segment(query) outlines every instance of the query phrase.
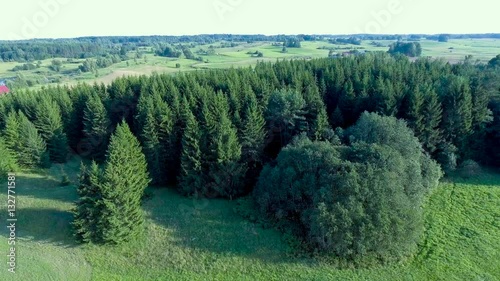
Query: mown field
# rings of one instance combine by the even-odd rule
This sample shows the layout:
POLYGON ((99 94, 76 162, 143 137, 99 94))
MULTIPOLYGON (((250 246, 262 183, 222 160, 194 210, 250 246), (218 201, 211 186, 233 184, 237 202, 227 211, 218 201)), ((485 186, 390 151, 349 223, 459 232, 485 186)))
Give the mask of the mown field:
MULTIPOLYGON (((96 83, 103 83, 108 84, 118 77, 122 76, 150 74, 154 72, 165 73, 176 73, 180 71, 191 71, 201 69, 238 67, 246 67, 254 65, 259 61, 275 61, 279 59, 305 59, 327 57, 329 52, 328 48, 337 48, 336 52, 341 53, 353 48, 360 48, 367 51, 387 51, 390 44, 395 41, 375 41, 381 45, 376 46, 370 41, 365 41, 359 46, 347 44, 343 45, 332 44, 326 41, 302 42, 302 48, 288 48, 288 53, 282 53, 282 46, 273 46, 271 42, 243 43, 234 47, 216 48, 216 54, 202 56, 205 62, 185 59, 182 55, 179 59, 168 58, 155 56, 150 49, 140 58, 134 60, 135 52, 129 53, 129 60, 118 63, 98 70, 98 74, 92 73, 74 73, 83 60, 74 60, 68 63, 65 58, 59 58, 63 63, 61 72, 57 73, 49 69, 52 59, 42 61, 41 68, 32 70, 13 72, 13 68, 22 63, 10 62, 0 62, 0 80, 21 75, 27 79, 35 79, 44 82, 31 88, 38 88, 49 84, 74 85, 80 82, 96 83), (253 57, 247 53, 257 51, 263 52, 263 57, 253 57), (176 68, 176 64, 180 64, 180 68, 176 68)), ((453 63, 463 60, 466 55, 472 55, 475 60, 486 62, 500 53, 500 40, 490 39, 457 39, 444 43, 428 40, 421 40, 423 51, 422 56, 428 56, 445 59, 453 63)), ((208 49, 207 45, 190 48, 194 53, 201 48, 208 49)), ((213 45, 220 46, 221 42, 213 45)))
MULTIPOLYGON (((18 174, 16 184, 18 216, 17 229, 17 273, 13 275, 7 272, 6 255, 8 251, 6 227, 0 230, 0 252, 4 252, 0 280, 40 281, 51 280, 212 280, 500 280, 500 241, 500 173, 486 172, 467 179, 458 176, 444 181, 430 197, 425 207, 425 233, 418 253, 404 263, 369 269, 337 269, 331 265, 306 258, 297 258, 280 233, 272 229, 264 229, 244 219, 234 211, 237 202, 224 200, 196 201, 181 196, 174 190, 166 188, 151 188, 147 191, 150 195, 143 208, 147 215, 147 230, 144 239, 117 247, 75 244, 71 234, 70 223, 72 219, 71 209, 77 197, 76 185, 79 162, 74 160, 64 165, 55 165, 49 170, 18 174), (65 187, 58 186, 64 173, 69 176, 73 184, 65 187)), ((0 194, 1 221, 6 221, 6 191, 0 194)))

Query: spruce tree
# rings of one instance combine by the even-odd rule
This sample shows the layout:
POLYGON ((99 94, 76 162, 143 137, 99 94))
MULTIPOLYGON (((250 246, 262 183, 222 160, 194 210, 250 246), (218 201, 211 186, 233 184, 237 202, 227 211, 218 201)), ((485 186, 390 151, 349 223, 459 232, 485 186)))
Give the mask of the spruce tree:
POLYGON ((179 187, 181 191, 186 194, 201 194, 204 184, 202 169, 202 163, 200 146, 201 132, 197 121, 191 111, 186 111, 184 117, 186 125, 182 139, 181 168, 179 178, 179 187))
POLYGON ((122 121, 117 127, 115 132, 111 137, 110 144, 108 148, 102 182, 99 189, 102 196, 102 210, 100 214, 98 225, 102 234, 101 238, 104 243, 117 244, 136 238, 143 232, 144 220, 143 212, 141 209, 141 201, 145 189, 151 181, 147 169, 147 163, 139 142, 130 130, 126 122, 122 121))
POLYGON ((211 164, 209 174, 214 183, 213 188, 217 195, 232 198, 238 195, 242 192, 243 184, 242 178, 245 174, 245 170, 242 164, 239 163, 241 155, 241 146, 238 139, 236 130, 227 116, 222 116, 220 123, 220 127, 214 139, 217 158, 217 162, 211 164))
POLYGON ((245 116, 241 132, 242 158, 245 162, 249 163, 254 162, 260 162, 262 159, 262 154, 264 146, 264 142, 266 137, 266 133, 265 128, 266 123, 262 112, 259 107, 256 99, 254 95, 249 101, 246 109, 245 110, 245 116))
POLYGON ((100 186, 102 178, 102 173, 97 164, 93 161, 89 168, 82 163, 81 165, 79 179, 79 185, 77 190, 79 198, 73 211, 74 219, 72 224, 77 241, 84 243, 99 243, 102 235, 99 231, 103 231, 99 227, 99 217, 103 207, 102 196, 100 193, 100 186))
POLYGON ((151 175, 153 184, 160 184, 165 183, 166 172, 164 163, 165 161, 163 152, 164 148, 161 146, 159 134, 158 130, 154 116, 150 112, 146 117, 144 121, 145 122, 143 126, 141 135, 144 154, 148 163, 148 169, 151 175))
MULTIPOLYGON (((157 154, 152 156, 153 158, 158 157, 160 161, 158 169, 162 171, 162 175, 157 175, 156 180, 158 184, 167 184, 165 183, 175 184, 176 178, 178 174, 179 151, 180 148, 176 145, 178 141, 177 136, 174 132, 175 119, 173 109, 164 101, 159 93, 155 93, 153 96, 154 106, 154 116, 159 143, 157 154)), ((145 135, 142 136, 145 142, 150 144, 157 144, 153 134, 151 139, 145 138, 145 135)), ((149 159, 148 155, 145 156, 149 159)))
POLYGON ((135 119, 136 129, 139 133, 139 138, 144 149, 145 154, 154 184, 164 184, 168 182, 175 183, 175 179, 177 171, 177 162, 175 158, 180 153, 176 151, 176 145, 177 140, 173 133, 175 121, 173 117, 173 112, 166 102, 162 98, 160 93, 156 91, 152 93, 146 93, 140 97, 138 107, 137 114, 135 119))
POLYGON ((0 131, 4 130, 5 126, 5 122, 7 118, 8 112, 6 106, 5 107, 4 103, 0 103, 0 131))
POLYGON ((337 106, 330 116, 330 122, 333 128, 342 127, 344 127, 344 120, 342 112, 338 106, 337 106))
POLYGON ((80 146, 85 143, 81 143, 85 138, 83 131, 83 118, 87 100, 91 97, 93 91, 89 85, 84 84, 80 84, 73 89, 70 96, 73 104, 73 108, 71 116, 68 125, 67 132, 68 140, 70 147, 78 153, 80 153, 81 149, 80 146))
POLYGON ((74 108, 73 103, 68 93, 67 88, 63 88, 59 86, 55 88, 49 89, 54 91, 54 93, 49 93, 50 97, 52 97, 59 107, 61 112, 61 116, 64 127, 64 131, 67 132, 70 130, 70 124, 74 108))
POLYGON ((19 137, 20 132, 19 130, 20 126, 19 122, 18 115, 15 111, 11 111, 6 115, 5 126, 3 133, 4 136, 6 147, 14 151, 16 151, 21 148, 21 144, 20 135, 19 137))
POLYGON ((229 113, 231 119, 233 124, 238 128, 240 128, 242 120, 241 119, 241 106, 242 108, 241 101, 241 95, 240 93, 241 89, 236 85, 230 85, 229 90, 228 99, 230 112, 229 113))
POLYGON ((203 192, 207 196, 217 197, 221 196, 226 197, 231 197, 241 192, 243 187, 240 179, 244 174, 244 169, 239 169, 235 163, 239 162, 241 155, 241 146, 237 135, 237 131, 231 121, 229 114, 229 108, 227 99, 222 92, 212 95, 207 95, 207 99, 203 105, 202 109, 202 113, 204 129, 202 137, 202 146, 203 160, 202 167, 210 183, 203 192), (227 169, 231 166, 231 172, 227 169))
POLYGON ((440 124, 442 119, 442 109, 435 91, 431 89, 427 88, 424 96, 425 98, 424 102, 422 106, 422 110, 421 114, 423 119, 422 122, 423 122, 422 131, 419 137, 420 142, 421 141, 424 148, 428 153, 432 154, 435 152, 442 140, 442 133, 440 128, 440 124))
POLYGON ((339 104, 339 108, 341 109, 344 120, 348 125, 350 125, 356 121, 355 119, 356 115, 356 95, 354 91, 353 83, 349 79, 344 85, 341 96, 340 97, 339 104))
POLYGON ((465 78, 459 77, 449 77, 444 86, 444 90, 442 99, 443 109, 443 116, 442 127, 444 132, 445 138, 457 147, 462 154, 467 149, 465 141, 472 131, 472 98, 469 83, 465 78))
POLYGON ((6 147, 15 154, 20 166, 25 168, 46 167, 50 166, 50 161, 48 157, 48 153, 46 151, 46 144, 39 134, 35 127, 22 112, 15 113, 13 111, 8 114, 6 121, 6 126, 3 133, 6 147))
POLYGON ((407 97, 407 109, 405 110, 406 114, 406 119, 409 127, 413 130, 415 134, 419 139, 424 129, 424 115, 422 114, 424 103, 424 98, 419 86, 417 86, 414 90, 410 91, 407 97))
POLYGON ((17 163, 16 154, 6 146, 5 141, 1 136, 0 138, 0 156, 1 154, 0 161, 0 182, 5 181, 6 177, 9 172, 14 172, 18 171, 19 168, 17 163))
POLYGON ((311 134, 311 139, 318 141, 328 139, 332 131, 330 125, 328 121, 328 116, 325 107, 321 108, 316 117, 313 124, 312 123, 311 134))
POLYGON ((108 114, 99 96, 94 92, 87 100, 83 113, 83 131, 86 138, 85 142, 88 150, 86 156, 100 162, 104 160, 107 146, 109 142, 111 126, 108 114))
POLYGON ((59 106, 50 98, 46 97, 40 101, 35 110, 35 119, 34 124, 42 137, 47 144, 47 146, 51 160, 58 163, 62 163, 66 162, 68 153, 69 153, 66 134, 65 134, 61 116, 61 112, 59 106))

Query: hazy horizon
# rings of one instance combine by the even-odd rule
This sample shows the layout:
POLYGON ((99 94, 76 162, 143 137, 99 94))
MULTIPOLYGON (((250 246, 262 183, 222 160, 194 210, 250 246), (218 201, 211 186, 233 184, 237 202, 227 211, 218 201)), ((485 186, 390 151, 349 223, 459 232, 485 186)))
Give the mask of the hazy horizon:
POLYGON ((168 35, 229 34, 262 34, 266 35, 289 34, 443 34, 498 33, 491 21, 496 15, 495 2, 491 0, 477 0, 476 5, 447 1, 382 0, 366 1, 354 1, 337 3, 319 0, 288 2, 280 0, 271 2, 260 0, 193 0, 179 1, 174 4, 153 0, 131 1, 126 3, 115 1, 100 2, 96 0, 81 1, 71 0, 27 0, 22 2, 11 0, 5 0, 3 4, 3 19, 0 40, 7 40, 41 38, 68 38, 92 36, 135 36, 168 35))

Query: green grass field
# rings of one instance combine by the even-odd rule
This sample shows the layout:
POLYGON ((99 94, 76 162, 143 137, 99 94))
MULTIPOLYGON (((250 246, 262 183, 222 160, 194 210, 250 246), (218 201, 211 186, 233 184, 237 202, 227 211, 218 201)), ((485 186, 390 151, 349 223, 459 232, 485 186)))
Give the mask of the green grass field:
MULTIPOLYGON (((239 67, 246 67, 255 65, 259 61, 275 61, 279 59, 303 59, 328 57, 329 49, 317 49, 322 47, 331 48, 362 48, 367 51, 387 51, 389 45, 395 41, 376 41, 383 46, 379 47, 372 45, 370 41, 363 41, 362 46, 348 45, 338 45, 323 41, 302 42, 302 48, 288 48, 288 53, 282 53, 281 46, 273 46, 271 42, 245 43, 235 47, 221 48, 216 48, 216 53, 212 55, 202 56, 205 62, 190 60, 184 58, 176 59, 154 56, 151 50, 146 50, 144 57, 134 61, 135 52, 129 54, 130 59, 99 70, 97 78, 94 73, 86 73, 74 74, 83 60, 76 60, 72 63, 68 63, 65 58, 58 58, 64 63, 61 72, 57 73, 49 69, 52 59, 44 60, 40 68, 32 70, 15 72, 11 71, 15 66, 23 64, 14 62, 0 62, 0 80, 14 77, 19 73, 27 79, 37 80, 43 83, 30 87, 35 89, 50 84, 54 85, 58 84, 71 86, 81 82, 110 84, 114 79, 122 76, 141 75, 148 75, 154 72, 163 73, 175 73, 181 71, 191 71, 199 69, 205 69, 239 67), (260 51, 264 54, 262 58, 253 57, 246 52, 260 51), (180 69, 175 67, 177 63, 181 65, 180 69)), ((451 62, 458 62, 464 59, 466 55, 473 55, 473 58, 485 63, 500 53, 500 40, 490 39, 459 39, 443 43, 427 40, 421 40, 423 51, 422 56, 429 56, 437 58, 442 58, 451 62)), ((199 46, 191 49, 194 53, 201 48, 205 49, 209 46, 199 46)), ((336 52, 349 51, 346 49, 341 49, 336 52)))
MULTIPOLYGON (((430 197, 425 208, 425 233, 418 253, 405 263, 370 269, 337 269, 330 265, 307 258, 294 258, 293 253, 278 231, 263 228, 247 221, 234 212, 237 202, 224 200, 196 201, 180 196, 176 191, 165 188, 148 189, 153 196, 143 204, 147 218, 147 228, 145 238, 119 247, 74 244, 70 228, 72 203, 77 199, 76 186, 59 187, 61 176, 66 173, 75 184, 80 163, 75 160, 65 165, 56 165, 47 171, 19 174, 16 181, 17 227, 17 274, 7 273, 7 231, 4 226, 0 232, 0 248, 3 258, 0 280, 40 281, 51 280, 104 280, 271 280, 500 280, 500 241, 500 174, 489 172, 470 179, 457 178, 444 181, 430 197)), ((6 187, 0 195, 1 220, 6 222, 6 187)))

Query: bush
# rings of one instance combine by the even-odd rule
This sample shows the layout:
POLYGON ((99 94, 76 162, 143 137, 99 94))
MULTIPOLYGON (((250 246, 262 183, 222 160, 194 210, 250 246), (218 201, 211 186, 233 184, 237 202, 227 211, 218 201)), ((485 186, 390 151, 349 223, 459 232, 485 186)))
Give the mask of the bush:
POLYGON ((59 185, 63 187, 71 185, 71 182, 68 176, 67 175, 63 175, 61 178, 61 181, 59 185))
POLYGON ((463 177, 468 178, 477 176, 481 174, 482 170, 479 164, 476 162, 472 160, 465 160, 460 166, 458 170, 459 174, 463 177))
POLYGON ((375 114, 364 114, 360 121, 352 129, 347 131, 353 141, 349 146, 336 146, 328 142, 313 142, 303 136, 297 138, 288 146, 281 151, 275 163, 268 165, 263 169, 253 195, 260 212, 265 215, 281 229, 286 232, 290 231, 308 245, 310 249, 327 256, 337 257, 352 262, 358 262, 370 259, 384 262, 401 259, 411 254, 415 250, 423 229, 421 206, 425 195, 430 188, 436 186, 441 174, 440 167, 424 153, 416 138, 403 122, 391 117, 382 117, 375 114))

